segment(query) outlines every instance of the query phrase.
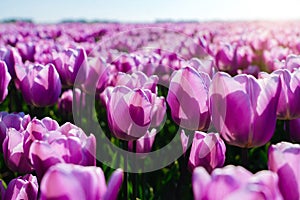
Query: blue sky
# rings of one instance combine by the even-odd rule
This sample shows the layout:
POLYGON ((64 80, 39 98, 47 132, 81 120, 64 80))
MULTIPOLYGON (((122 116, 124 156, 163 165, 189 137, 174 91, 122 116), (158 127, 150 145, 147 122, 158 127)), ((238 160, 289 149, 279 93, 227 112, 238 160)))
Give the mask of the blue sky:
POLYGON ((72 0, 0 0, 0 19, 15 18, 30 18, 37 22, 55 22, 64 19, 83 19, 90 20, 99 19, 116 20, 124 22, 151 22, 155 20, 173 19, 174 20, 255 20, 260 19, 273 20, 300 19, 300 1, 298 0, 218 0, 172 0, 174 1, 159 0, 72 0))

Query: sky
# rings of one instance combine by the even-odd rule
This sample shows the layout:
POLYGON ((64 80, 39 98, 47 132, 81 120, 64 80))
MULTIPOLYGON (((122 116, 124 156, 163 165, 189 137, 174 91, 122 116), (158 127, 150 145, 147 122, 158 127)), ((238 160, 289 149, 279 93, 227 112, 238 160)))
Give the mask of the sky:
POLYGON ((76 19, 95 20, 108 20, 124 22, 153 22, 156 20, 196 20, 200 21, 219 20, 281 20, 300 19, 300 0, 207 0, 118 0, 0 0, 0 20, 15 18, 24 18, 31 19, 36 22, 48 23, 52 23, 67 19, 78 20, 76 19))

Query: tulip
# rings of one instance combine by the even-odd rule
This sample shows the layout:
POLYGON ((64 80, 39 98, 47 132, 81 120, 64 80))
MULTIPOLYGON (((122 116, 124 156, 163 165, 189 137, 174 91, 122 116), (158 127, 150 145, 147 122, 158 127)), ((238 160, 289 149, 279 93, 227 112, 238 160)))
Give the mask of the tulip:
POLYGON ((140 88, 141 89, 149 89, 151 92, 156 93, 157 93, 157 89, 158 77, 155 75, 148 77, 142 72, 138 71, 131 74, 131 75, 121 72, 118 73, 116 77, 113 85, 116 86, 126 86, 132 89, 140 88))
POLYGON ((229 73, 233 75, 234 74, 236 74, 237 66, 234 48, 230 45, 223 45, 217 52, 215 55, 216 65, 219 70, 228 72, 229 73))
POLYGON ((154 106, 154 102, 153 102, 155 94, 151 93, 149 90, 135 89, 133 90, 127 87, 123 86, 116 86, 113 90, 107 104, 107 112, 109 125, 112 132, 115 137, 125 140, 133 140, 141 137, 145 135, 151 124, 152 118, 156 118, 153 110, 154 106))
POLYGON ((210 77, 211 79, 215 73, 214 61, 210 59, 205 60, 201 60, 197 58, 192 58, 192 59, 188 61, 188 64, 199 72, 203 72, 207 73, 210 77))
POLYGON ((252 50, 249 46, 245 45, 246 46, 237 46, 235 51, 236 57, 236 63, 238 68, 245 68, 249 66, 251 64, 254 57, 254 54, 252 50))
POLYGON ((20 199, 29 199, 36 200, 38 196, 38 185, 37 178, 34 176, 30 174, 24 175, 26 176, 16 178, 10 181, 10 182, 7 187, 7 191, 6 189, 5 194, 2 198, 3 200, 20 199))
POLYGON ((271 138, 275 130, 276 122, 276 110, 281 88, 280 80, 275 77, 271 77, 263 79, 256 79, 252 76, 248 75, 239 75, 232 77, 223 72, 218 72, 214 77, 210 89, 210 104, 212 115, 212 122, 216 129, 221 135, 225 141, 232 145, 249 148, 266 144, 271 138))
MULTIPOLYGON (((166 116, 166 102, 164 97, 158 97, 156 94, 152 93, 151 92, 151 97, 149 98, 152 103, 153 106, 151 114, 151 122, 150 127, 152 128, 161 127, 163 121, 165 120, 166 116)), ((149 94, 148 96, 150 96, 149 94)))
POLYGON ((27 60, 33 62, 34 62, 35 46, 33 43, 18 43, 17 46, 17 48, 19 52, 22 57, 23 62, 27 60))
POLYGON ((298 56, 291 54, 292 55, 288 55, 285 62, 285 68, 292 72, 296 69, 300 68, 300 56, 298 56))
POLYGON ((104 91, 105 88, 108 83, 109 77, 109 68, 105 62, 99 58, 91 58, 93 59, 89 60, 86 68, 87 72, 87 77, 84 83, 83 84, 83 88, 85 92, 92 94, 92 93, 96 93, 98 94, 104 91))
POLYGON ((269 149, 268 159, 268 166, 270 170, 276 172, 279 178, 279 188, 284 199, 295 199, 295 200, 300 198, 300 173, 299 175, 300 165, 299 161, 300 157, 300 144, 293 144, 285 142, 282 142, 275 145, 271 145, 269 149))
POLYGON ((189 147, 189 135, 185 133, 184 129, 182 129, 180 133, 180 137, 182 149, 184 156, 186 152, 188 147, 189 147))
MULTIPOLYGON (((62 93, 62 94, 58 101, 58 106, 59 110, 63 113, 72 113, 73 99, 74 101, 73 93, 74 91, 70 89, 66 91, 62 93)), ((80 104, 80 100, 81 90, 77 88, 75 88, 75 99, 77 104, 75 105, 79 106, 80 104)), ((81 104, 81 106, 85 107, 85 100, 83 97, 81 104)))
POLYGON ((48 117, 46 117, 41 120, 39 120, 35 118, 30 121, 32 122, 29 122, 26 128, 26 135, 27 141, 26 143, 30 141, 32 142, 35 140, 41 140, 45 139, 45 138, 50 131, 55 131, 59 129, 59 124, 54 120, 48 117))
POLYGON ((226 148, 225 144, 221 138, 220 137, 218 133, 208 133, 208 134, 201 132, 196 131, 194 135, 194 137, 191 149, 188 166, 191 171, 193 171, 195 167, 202 166, 209 172, 211 172, 214 168, 223 166, 225 161, 225 156, 226 148))
POLYGON ((111 95, 114 89, 114 87, 110 86, 108 86, 99 96, 101 103, 105 106, 107 106, 108 102, 111 97, 111 95))
POLYGON ((28 173, 29 173, 34 170, 33 169, 31 165, 24 149, 25 136, 25 132, 20 132, 13 128, 9 128, 11 129, 8 129, 6 137, 3 142, 2 146, 3 150, 3 154, 4 160, 9 169, 15 172, 18 172, 23 174, 28 173))
POLYGON ((280 46, 276 46, 268 50, 264 50, 263 54, 263 58, 266 64, 267 68, 266 70, 269 72, 275 71, 283 66, 279 65, 275 62, 274 61, 276 60, 281 61, 286 59, 287 57, 291 52, 292 51, 288 48, 280 46))
POLYGON ((157 133, 156 129, 152 129, 151 131, 147 131, 147 133, 142 137, 141 137, 135 141, 129 141, 128 144, 128 149, 131 151, 138 153, 147 153, 151 151, 155 138, 155 137, 157 133), (136 149, 134 149, 134 142, 136 142, 136 149))
POLYGON ((26 102, 35 106, 42 107, 52 105, 58 101, 59 96, 61 92, 61 82, 58 73, 55 68, 53 64, 43 65, 37 64, 29 66, 25 69, 20 68, 16 71, 19 82, 20 80, 20 88, 22 92, 24 98, 26 102))
POLYGON ((194 195, 194 199, 197 200, 205 199, 212 200, 224 199, 228 200, 233 199, 240 199, 244 198, 249 199, 274 199, 279 200, 283 199, 278 188, 278 176, 274 173, 270 171, 261 171, 254 175, 250 172, 242 167, 229 165, 223 168, 219 168, 214 170, 210 176, 203 167, 198 167, 193 171, 192 182, 193 189, 194 195))
POLYGON ((1 73, 0 80, 0 103, 4 101, 8 93, 8 86, 11 79, 11 77, 8 71, 8 69, 5 62, 0 60, 0 75, 1 73))
POLYGON ((63 85, 70 86, 71 86, 75 83, 75 79, 77 84, 81 84, 85 82, 86 78, 87 71, 87 58, 86 51, 82 48, 73 49, 69 48, 70 49, 65 50, 62 52, 58 53, 54 52, 53 55, 54 64, 60 76, 63 85), (77 75, 79 75, 78 79, 77 75))
POLYGON ((41 200, 52 199, 71 199, 78 200, 82 199, 97 200, 113 200, 117 199, 118 192, 122 184, 123 178, 123 172, 121 169, 117 169, 112 175, 107 185, 106 185, 103 171, 98 167, 86 167, 70 164, 57 164, 49 169, 42 180, 40 189, 41 191, 41 200))
MULTIPOLYGON (((31 119, 29 115, 25 115, 25 114, 21 112, 19 113, 12 113, 0 112, 0 144, 2 144, 6 136, 6 133, 8 129, 13 128, 16 130, 21 132, 25 130, 27 126, 31 119)), ((1 149, 2 151, 2 147, 1 145, 1 149)))
POLYGON ((160 56, 154 52, 153 52, 149 54, 151 55, 139 55, 139 60, 140 62, 137 69, 138 71, 142 71, 144 73, 148 76, 149 76, 153 75, 156 69, 159 65, 160 60, 160 56))
POLYGON ((171 109, 172 119, 180 126, 187 129, 192 130, 205 130, 208 128, 210 121, 210 114, 208 106, 208 89, 211 81, 208 75, 202 72, 198 72, 194 69, 190 67, 186 67, 174 72, 172 75, 170 83, 169 90, 167 97, 167 101, 171 109))
POLYGON ((278 104, 277 111, 277 115, 278 119, 288 120, 293 119, 300 118, 300 107, 299 103, 300 99, 300 69, 294 69, 296 70, 292 73, 288 70, 286 69, 282 69, 284 70, 278 70, 272 73, 271 75, 278 76, 281 80, 281 91, 278 104))
POLYGON ((136 70, 136 63, 134 59, 131 55, 125 54, 123 54, 114 61, 111 63, 117 68, 115 69, 119 72, 123 72, 126 73, 134 71, 135 68, 136 70))
MULTIPOLYGON (((13 48, 1 48, 0 51, 0 60, 4 61, 6 63, 8 70, 9 73, 12 78, 15 78, 16 76, 15 68, 19 67, 19 65, 22 65, 22 61, 21 57, 17 51, 13 48)), ((1 76, 2 78, 2 75, 1 76)))
POLYGON ((32 164, 36 172, 39 179, 41 179, 49 167, 58 163, 70 163, 77 164, 85 166, 94 166, 96 163, 95 157, 96 153, 96 140, 94 135, 87 136, 81 129, 74 125, 70 123, 66 123, 60 127, 56 130, 51 131, 47 131, 44 133, 40 133, 42 136, 42 138, 33 140, 30 146, 29 153, 29 157, 32 164))
POLYGON ((33 54, 35 63, 37 63, 45 65, 49 63, 53 63, 54 60, 53 55, 54 53, 52 52, 56 52, 59 51, 60 47, 59 49, 53 40, 39 40, 35 42, 34 55, 33 54))

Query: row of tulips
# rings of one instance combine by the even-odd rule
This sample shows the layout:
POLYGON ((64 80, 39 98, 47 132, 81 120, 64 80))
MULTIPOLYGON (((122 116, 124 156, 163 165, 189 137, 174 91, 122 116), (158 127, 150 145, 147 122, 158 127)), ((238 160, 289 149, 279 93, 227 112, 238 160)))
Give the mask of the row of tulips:
MULTIPOLYGON (((298 174, 299 168, 299 145, 283 142, 272 146, 272 141, 280 123, 284 123, 284 134, 279 137, 295 142, 300 142, 300 108, 298 108, 300 83, 300 58, 291 53, 299 53, 294 38, 289 37, 287 42, 279 37, 289 34, 266 24, 253 23, 247 24, 248 33, 242 32, 234 22, 228 27, 218 23, 204 24, 161 24, 149 29, 146 25, 99 24, 69 24, 49 25, 17 24, 1 24, 0 47, 0 101, 8 107, 3 109, 10 112, 27 110, 32 117, 37 115, 42 119, 32 118, 22 113, 0 112, 0 139, 5 167, 9 173, 16 172, 1 187, 1 196, 5 199, 65 199, 116 199, 124 178, 121 197, 128 198, 128 185, 131 181, 133 198, 137 197, 137 186, 142 190, 140 194, 162 189, 158 186, 150 183, 151 179, 141 175, 142 185, 120 169, 115 170, 106 186, 104 171, 107 167, 96 162, 96 143, 98 149, 104 150, 96 136, 98 132, 91 134, 72 124, 72 112, 75 117, 77 107, 89 110, 90 98, 96 98, 98 119, 106 131, 106 135, 114 145, 125 144, 127 150, 139 153, 147 153, 164 146, 159 143, 176 134, 172 127, 178 128, 181 140, 183 155, 170 166, 162 170, 167 181, 166 185, 177 182, 174 189, 181 193, 184 184, 192 183, 194 199, 239 199, 243 197, 269 199, 299 199, 300 186, 298 174), (254 149, 269 146, 268 167, 269 171, 263 171, 253 174, 254 170, 227 164, 237 164, 231 155, 234 146, 245 149, 246 153, 254 149), (151 46, 150 51, 139 51, 143 48, 151 46), (292 192, 287 191, 287 184, 291 184, 292 192), (118 37, 114 36, 120 31, 125 31, 118 37), (192 180, 184 180, 184 176, 192 177, 192 180), (264 30, 256 35, 258 27, 264 30)), ((243 162, 246 168, 250 158, 241 154, 243 162)), ((297 30, 290 28, 291 33, 297 34, 297 30)), ((95 120, 92 117, 81 121, 95 120)), ((157 176, 158 181, 164 178, 157 176)))
POLYGON ((11 180, 5 191, 3 184, 2 186, 1 195, 3 199, 36 199, 38 194, 38 181, 41 183, 41 199, 58 198, 66 198, 77 199, 72 195, 76 195, 80 199, 117 199, 118 190, 121 186, 123 177, 123 173, 120 168, 112 175, 107 187, 102 169, 96 166, 96 142, 94 134, 87 136, 80 128, 70 123, 66 123, 60 127, 55 120, 47 117, 41 120, 35 118, 31 120, 30 116, 22 113, 15 113, 11 114, 4 112, 0 112, 1 124, 1 132, 3 157, 6 165, 11 171, 28 175, 11 180), (32 176, 33 171, 36 176, 32 176), (89 183, 86 189, 86 183, 89 183), (64 186, 69 185, 69 188, 64 186))
POLYGON ((300 144, 293 144, 285 142, 282 142, 275 145, 272 145, 269 150, 269 159, 268 164, 269 170, 264 170, 257 173, 253 174, 246 169, 240 166, 229 165, 223 168, 214 169, 210 175, 203 167, 196 168, 193 172, 193 190, 195 199, 239 199, 243 198, 252 199, 300 199, 299 168, 300 144))

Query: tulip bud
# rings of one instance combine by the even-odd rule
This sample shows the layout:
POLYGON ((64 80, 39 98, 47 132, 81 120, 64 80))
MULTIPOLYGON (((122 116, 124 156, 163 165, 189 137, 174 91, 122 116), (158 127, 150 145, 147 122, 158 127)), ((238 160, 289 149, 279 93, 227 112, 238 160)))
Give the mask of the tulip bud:
POLYGON ((67 122, 56 130, 49 132, 43 136, 43 138, 39 140, 34 140, 30 146, 29 157, 39 179, 41 179, 49 167, 58 163, 71 163, 86 166, 94 166, 96 163, 95 157, 96 153, 96 140, 94 135, 86 136, 84 132, 79 128, 67 122))
POLYGON ((25 151, 24 148, 25 137, 25 133, 24 131, 22 132, 18 131, 13 128, 9 129, 8 129, 6 137, 3 142, 2 146, 3 150, 3 156, 6 164, 10 170, 21 173, 29 173, 34 170, 33 169, 29 161, 25 151))
POLYGON ((87 65, 87 56, 85 50, 82 48, 73 49, 69 48, 69 49, 59 53, 54 52, 53 58, 54 62, 54 64, 58 72, 61 79, 63 85, 71 86, 75 83, 75 79, 77 84, 81 84, 85 82, 87 73, 86 69, 87 65), (76 78, 78 74, 79 78, 76 78))
MULTIPOLYGON (((15 48, 1 48, 0 51, 0 60, 4 61, 6 63, 10 76, 14 79, 16 76, 15 68, 19 67, 20 66, 17 66, 22 64, 22 60, 20 55, 19 54, 16 50, 15 48)), ((2 78, 2 75, 1 76, 2 78)))
POLYGON ((194 69, 190 67, 186 67, 174 72, 172 75, 168 92, 167 101, 171 109, 171 114, 174 121, 180 126, 187 129, 192 130, 205 130, 208 128, 210 121, 210 114, 208 106, 208 89, 211 81, 208 75, 202 72, 198 72, 194 69))
POLYGON ((74 91, 70 89, 62 93, 62 94, 58 101, 58 109, 63 113, 72 113, 73 101, 75 100, 77 104, 75 105, 84 107, 85 105, 85 99, 83 98, 80 106, 80 96, 82 91, 80 89, 76 88, 75 89, 75 96, 74 98, 73 93, 74 91))
POLYGON ((278 103, 277 112, 277 117, 280 119, 285 119, 283 120, 300 118, 300 107, 299 103, 300 99, 300 69, 295 69, 295 70, 292 74, 289 70, 285 69, 282 69, 284 70, 278 70, 272 73, 271 75, 277 76, 280 78, 282 87, 278 103))
POLYGON ((206 172, 204 168, 198 167, 193 171, 192 182, 193 189, 194 195, 194 199, 197 200, 207 199, 212 200, 224 199, 228 200, 235 199, 267 199, 282 200, 282 197, 278 188, 278 176, 274 173, 270 171, 261 171, 253 175, 252 173, 240 166, 236 166, 228 165, 227 167, 215 169, 210 175, 206 172))
POLYGON ((20 68, 16 71, 18 79, 20 82, 20 88, 22 92, 24 98, 26 102, 35 106, 42 107, 51 105, 55 104, 58 100, 59 96, 61 92, 61 82, 58 74, 53 64, 43 65, 38 64, 32 65, 27 67, 26 69, 20 68))
POLYGON ((138 89, 132 90, 127 87, 122 86, 115 87, 107 104, 107 112, 109 125, 112 132, 116 137, 125 140, 130 140, 139 138, 145 135, 147 131, 150 126, 152 114, 153 105, 149 98, 143 89, 138 89))
POLYGON ((8 93, 8 86, 11 79, 11 77, 8 71, 8 69, 5 62, 0 60, 0 75, 1 73, 0 78, 0 103, 4 101, 8 93))
POLYGON ((141 137, 135 141, 136 143, 136 148, 135 150, 133 149, 134 145, 133 146, 134 141, 129 141, 128 144, 128 149, 137 153, 147 153, 151 151, 155 138, 157 131, 156 133, 156 129, 152 129, 151 132, 149 131, 142 137, 141 137))
POLYGON ((256 79, 252 76, 248 75, 239 75, 232 77, 223 72, 218 72, 213 79, 210 88, 210 104, 212 115, 212 121, 217 131, 221 134, 222 138, 230 144, 241 147, 251 147, 264 145, 270 140, 275 130, 276 122, 276 113, 281 86, 280 81, 277 77, 272 77, 264 79, 256 79))
MULTIPOLYGON (((30 116, 23 113, 22 112, 18 113, 12 113, 0 112, 0 144, 2 144, 6 136, 7 130, 11 128, 13 128, 16 130, 21 132, 25 130, 28 124, 31 120, 30 116)), ((2 150, 2 145, 1 148, 2 150)))
POLYGON ((109 181, 108 185, 106 185, 104 174, 100 167, 85 167, 77 165, 69 164, 57 164, 49 169, 42 180, 40 189, 41 191, 41 200, 52 199, 56 198, 57 199, 63 198, 68 199, 78 199, 101 200, 113 200, 117 199, 118 192, 122 184, 123 178, 123 172, 121 169, 117 169, 112 175, 109 181))
POLYGON ((7 189, 5 192, 5 196, 1 198, 4 200, 21 199, 29 199, 36 200, 38 196, 38 185, 37 178, 34 176, 30 174, 29 174, 22 177, 14 178, 16 179, 11 180, 7 187, 7 189))
POLYGON ((269 149, 268 164, 270 170, 277 173, 279 178, 279 188, 282 195, 285 199, 300 199, 300 176, 299 171, 300 167, 299 163, 300 155, 300 144, 293 144, 285 142, 282 142, 275 145, 271 145, 269 149))
POLYGON ((192 172, 194 168, 199 166, 203 166, 208 172, 211 172, 214 168, 223 166, 225 161, 225 156, 226 148, 225 144, 221 138, 220 137, 218 133, 208 133, 208 134, 201 132, 196 131, 194 137, 191 149, 188 166, 192 172))

